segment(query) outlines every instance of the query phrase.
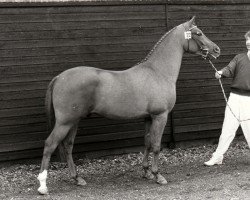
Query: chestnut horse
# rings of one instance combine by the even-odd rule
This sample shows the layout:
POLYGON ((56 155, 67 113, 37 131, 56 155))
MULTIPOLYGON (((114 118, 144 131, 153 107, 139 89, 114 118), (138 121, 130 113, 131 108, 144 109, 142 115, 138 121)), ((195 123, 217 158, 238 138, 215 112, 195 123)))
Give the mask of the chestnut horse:
POLYGON ((46 102, 49 119, 54 121, 53 129, 45 143, 41 167, 38 179, 40 183, 38 190, 40 194, 44 194, 49 193, 46 184, 47 172, 51 155, 59 144, 63 146, 71 176, 73 177, 78 185, 86 185, 84 179, 78 176, 75 165, 72 158, 72 149, 80 118, 86 117, 90 114, 95 113, 111 119, 127 119, 144 118, 146 123, 145 148, 144 156, 142 164, 145 172, 145 177, 149 179, 155 179, 158 184, 167 184, 166 180, 158 171, 158 160, 163 132, 167 121, 168 115, 174 106, 176 99, 176 84, 184 52, 206 56, 211 55, 215 58, 220 55, 220 50, 218 46, 206 37, 200 29, 195 24, 195 16, 190 20, 177 26, 162 36, 144 60, 129 69, 122 71, 111 71, 99 69, 91 67, 77 67, 64 71, 53 79, 49 85, 46 97, 46 102), (149 167, 148 157, 151 150, 153 153, 153 157, 151 170, 149 167))

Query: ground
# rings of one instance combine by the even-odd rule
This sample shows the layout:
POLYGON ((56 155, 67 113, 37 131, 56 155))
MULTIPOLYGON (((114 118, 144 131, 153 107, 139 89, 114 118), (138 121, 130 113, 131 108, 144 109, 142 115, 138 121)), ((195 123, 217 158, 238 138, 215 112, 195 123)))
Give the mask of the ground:
POLYGON ((167 180, 169 184, 161 186, 152 181, 142 178, 142 169, 141 165, 142 157, 142 153, 131 154, 94 159, 76 160, 79 174, 87 181, 87 186, 76 186, 69 176, 67 166, 63 163, 53 162, 50 167, 48 181, 49 195, 42 196, 37 193, 38 183, 36 178, 39 172, 40 165, 35 163, 31 164, 5 164, 0 166, 0 199, 13 200, 31 200, 35 199, 42 200, 55 200, 59 199, 66 200, 68 199, 73 200, 83 199, 90 200, 132 200, 137 199, 150 200, 187 199, 194 200, 198 199, 225 200, 250 200, 250 151, 244 141, 238 141, 230 147, 229 151, 226 153, 223 165, 208 167, 202 164, 209 159, 216 146, 210 145, 182 149, 178 148, 173 150, 167 149, 163 149, 160 158, 160 170, 167 180))

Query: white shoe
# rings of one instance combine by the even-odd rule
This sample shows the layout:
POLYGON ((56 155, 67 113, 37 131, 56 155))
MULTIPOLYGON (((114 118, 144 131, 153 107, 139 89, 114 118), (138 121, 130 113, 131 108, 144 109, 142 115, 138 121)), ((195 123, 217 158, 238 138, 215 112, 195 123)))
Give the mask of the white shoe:
POLYGON ((223 156, 215 157, 217 156, 212 156, 212 158, 208 161, 204 163, 204 165, 209 166, 217 165, 221 165, 223 160, 223 156))

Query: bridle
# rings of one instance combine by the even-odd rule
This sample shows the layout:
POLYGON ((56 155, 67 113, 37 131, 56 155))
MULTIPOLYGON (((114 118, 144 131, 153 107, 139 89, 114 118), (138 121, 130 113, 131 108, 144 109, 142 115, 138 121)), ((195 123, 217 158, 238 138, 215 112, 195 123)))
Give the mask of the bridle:
POLYGON ((203 48, 203 47, 200 41, 195 39, 193 36, 193 32, 192 34, 191 30, 198 27, 196 26, 194 26, 192 27, 187 30, 186 29, 184 26, 184 30, 185 28, 184 36, 185 38, 188 42, 188 47, 186 50, 184 47, 184 51, 189 52, 190 52, 189 46, 190 40, 191 39, 193 38, 197 44, 200 50, 202 58, 206 59, 208 56, 209 52, 207 48, 203 48))

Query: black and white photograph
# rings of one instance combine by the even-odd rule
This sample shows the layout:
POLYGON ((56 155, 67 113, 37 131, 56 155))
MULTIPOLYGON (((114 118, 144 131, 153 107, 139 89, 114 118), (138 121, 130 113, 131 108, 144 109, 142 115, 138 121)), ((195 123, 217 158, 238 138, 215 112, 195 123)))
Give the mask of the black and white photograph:
POLYGON ((246 0, 0 0, 0 200, 207 200, 250 200, 250 1, 246 0))

